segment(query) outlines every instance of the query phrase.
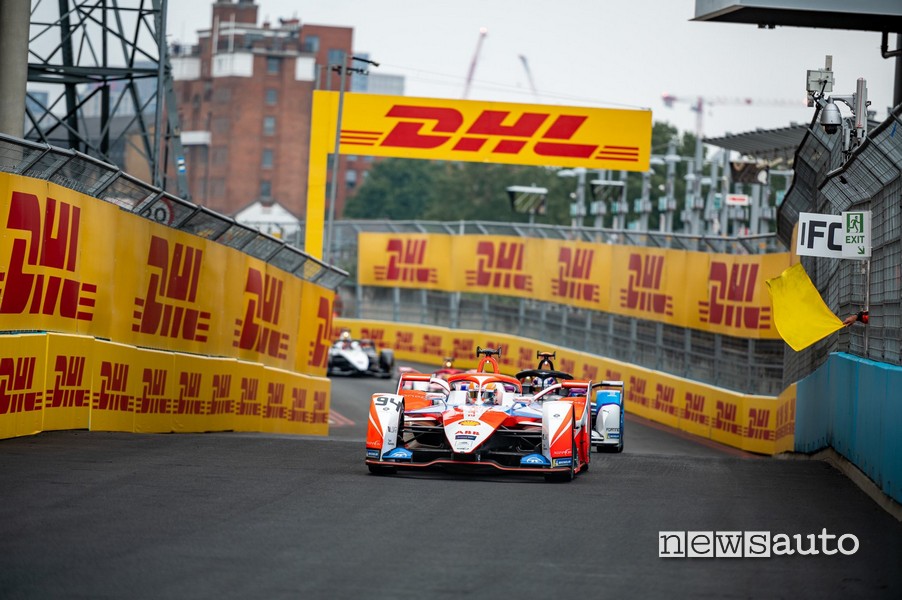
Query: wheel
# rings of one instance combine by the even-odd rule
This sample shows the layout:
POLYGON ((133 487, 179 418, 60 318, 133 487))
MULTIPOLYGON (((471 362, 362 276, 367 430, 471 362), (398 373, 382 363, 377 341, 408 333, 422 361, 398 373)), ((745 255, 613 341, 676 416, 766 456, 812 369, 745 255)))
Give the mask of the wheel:
POLYGON ((395 474, 398 470, 394 467, 385 466, 379 465, 374 465, 370 464, 368 467, 370 473, 374 475, 388 475, 395 474))
POLYGON ((624 412, 621 407, 620 418, 620 435, 619 439, 618 444, 615 451, 617 453, 622 453, 624 446, 624 412))

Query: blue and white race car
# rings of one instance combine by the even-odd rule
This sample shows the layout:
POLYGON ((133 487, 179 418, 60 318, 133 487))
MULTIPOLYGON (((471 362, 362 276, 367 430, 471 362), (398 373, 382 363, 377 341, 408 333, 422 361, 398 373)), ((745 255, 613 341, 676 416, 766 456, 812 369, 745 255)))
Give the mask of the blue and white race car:
POLYGON ((622 452, 624 445, 624 416, 625 412, 623 403, 624 387, 623 381, 606 380, 591 385, 590 394, 592 427, 591 432, 591 444, 599 452, 622 452))

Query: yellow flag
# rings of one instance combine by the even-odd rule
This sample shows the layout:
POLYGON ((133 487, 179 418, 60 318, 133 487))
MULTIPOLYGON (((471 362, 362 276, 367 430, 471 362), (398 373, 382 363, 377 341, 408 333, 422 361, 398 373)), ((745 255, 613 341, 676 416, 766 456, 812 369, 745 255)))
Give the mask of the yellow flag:
POLYGON ((781 337, 794 351, 800 351, 843 327, 843 323, 825 304, 818 291, 808 276, 800 262, 783 271, 780 276, 766 281, 772 302, 774 324, 781 337))

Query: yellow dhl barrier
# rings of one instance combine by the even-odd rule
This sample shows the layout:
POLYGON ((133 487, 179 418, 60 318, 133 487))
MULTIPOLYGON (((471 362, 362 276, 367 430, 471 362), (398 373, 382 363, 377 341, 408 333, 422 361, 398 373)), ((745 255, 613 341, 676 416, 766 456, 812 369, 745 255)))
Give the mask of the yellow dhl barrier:
POLYGON ((627 316, 715 333, 754 339, 781 339, 772 322, 771 303, 764 281, 779 275, 789 264, 789 254, 734 255, 560 240, 525 238, 509 236, 385 233, 361 232, 358 239, 358 280, 361 285, 488 294, 532 299, 627 316))
POLYGON ((268 367, 260 363, 152 350, 75 335, 47 333, 3 336, 0 351, 0 438, 30 435, 49 430, 81 429, 130 432, 177 432, 244 431, 318 435, 328 435, 331 380, 268 367))
POLYGON ((477 367, 476 348, 504 346, 499 365, 506 375, 536 367, 536 350, 557 352, 555 367, 578 378, 598 381, 604 379, 625 381, 625 411, 683 431, 751 452, 770 455, 792 450, 794 440, 795 386, 791 386, 778 397, 747 395, 609 359, 558 347, 546 343, 510 335, 399 323, 336 318, 333 338, 346 328, 355 336, 373 339, 378 346, 392 349, 398 359, 439 365, 444 357, 452 357, 456 368, 468 369, 477 367))
MULTIPOLYGON (((52 331, 92 336, 134 346, 201 355, 227 357, 317 376, 325 375, 334 292, 290 274, 225 245, 144 219, 108 203, 42 180, 0 172, 0 314, 0 332, 52 331)), ((155 429, 151 418, 146 425, 155 429)))

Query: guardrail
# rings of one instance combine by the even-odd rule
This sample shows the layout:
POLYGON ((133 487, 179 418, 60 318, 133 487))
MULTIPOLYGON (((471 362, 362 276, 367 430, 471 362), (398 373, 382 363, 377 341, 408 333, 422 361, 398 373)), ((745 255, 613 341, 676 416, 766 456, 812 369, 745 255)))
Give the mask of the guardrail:
POLYGON ((139 216, 197 236, 217 242, 259 259, 299 278, 335 291, 348 276, 347 272, 313 257, 289 243, 241 224, 231 218, 173 195, 130 176, 114 166, 73 150, 67 150, 6 135, 0 133, 0 171, 45 180, 110 203, 139 216))

